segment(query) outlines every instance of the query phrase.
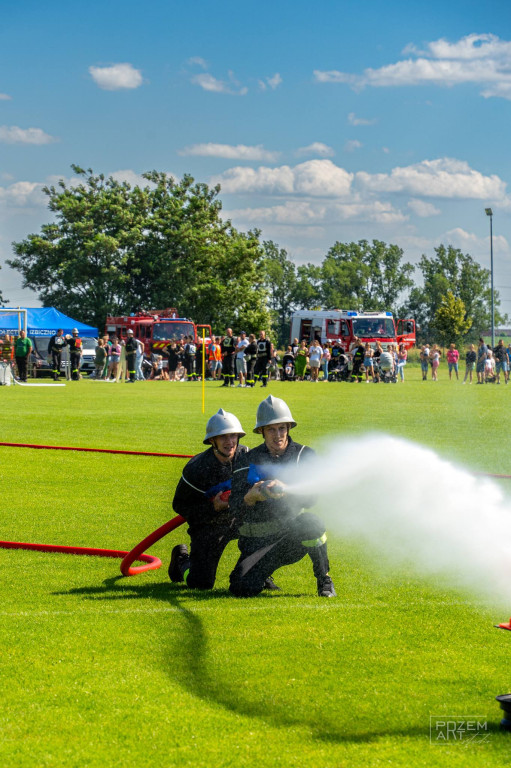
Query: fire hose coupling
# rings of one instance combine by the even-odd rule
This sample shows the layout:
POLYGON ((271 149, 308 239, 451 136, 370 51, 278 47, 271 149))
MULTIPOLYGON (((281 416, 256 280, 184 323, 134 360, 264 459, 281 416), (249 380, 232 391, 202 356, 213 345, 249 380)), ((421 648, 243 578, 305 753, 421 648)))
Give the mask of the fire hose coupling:
POLYGON ((226 502, 228 501, 231 494, 231 489, 232 483, 231 479, 229 479, 209 488, 206 492, 206 497, 209 501, 213 502, 214 498, 220 493, 220 500, 226 502))

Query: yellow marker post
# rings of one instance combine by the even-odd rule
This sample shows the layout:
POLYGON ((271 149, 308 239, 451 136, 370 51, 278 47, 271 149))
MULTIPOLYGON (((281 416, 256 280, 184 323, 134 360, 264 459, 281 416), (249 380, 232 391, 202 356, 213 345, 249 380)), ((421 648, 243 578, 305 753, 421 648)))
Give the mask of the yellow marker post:
POLYGON ((205 327, 202 330, 202 343, 203 341, 202 350, 202 413, 205 414, 205 379, 206 375, 205 350, 205 327))

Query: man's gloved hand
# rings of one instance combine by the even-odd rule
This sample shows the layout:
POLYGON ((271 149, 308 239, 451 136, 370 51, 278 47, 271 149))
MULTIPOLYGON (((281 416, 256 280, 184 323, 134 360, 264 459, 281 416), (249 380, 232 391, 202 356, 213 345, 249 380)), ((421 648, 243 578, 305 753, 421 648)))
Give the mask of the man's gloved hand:
POLYGON ((230 491, 224 491, 217 494, 211 499, 215 512, 219 513, 228 509, 229 507, 229 501, 230 491))
POLYGON ((273 480, 260 481, 254 484, 244 497, 244 502, 249 506, 253 506, 259 502, 282 498, 285 494, 286 487, 280 480, 272 479, 273 480))

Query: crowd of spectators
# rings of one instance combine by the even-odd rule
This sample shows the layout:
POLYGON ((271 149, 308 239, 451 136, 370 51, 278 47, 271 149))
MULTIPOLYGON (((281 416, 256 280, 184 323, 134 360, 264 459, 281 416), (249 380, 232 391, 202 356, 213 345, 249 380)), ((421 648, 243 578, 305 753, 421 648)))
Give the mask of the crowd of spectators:
MULTIPOLYGON (((490 383, 500 384, 502 379, 505 384, 508 384, 511 364, 511 342, 506 346, 501 338, 493 349, 480 336, 477 348, 471 343, 465 353, 465 372, 462 384, 475 382, 480 385, 490 383)), ((432 381, 437 381, 437 371, 442 352, 435 343, 431 346, 426 344, 421 347, 420 356, 423 381, 427 379, 430 367, 432 381)), ((459 380, 460 354, 455 344, 451 343, 446 355, 450 380, 455 375, 456 380, 459 380)))
MULTIPOLYGON (((132 380, 198 381, 203 379, 221 381, 223 386, 254 387, 258 381, 265 387, 268 380, 324 382, 343 381, 355 383, 404 382, 409 353, 404 344, 386 344, 384 349, 379 341, 366 344, 356 337, 346 350, 340 340, 329 343, 294 339, 287 347, 281 358, 262 330, 258 336, 241 332, 235 337, 230 328, 224 335, 207 339, 204 351, 201 338, 196 343, 192 336, 185 336, 167 343, 162 343, 148 352, 141 341, 135 339, 135 362, 132 380), (203 356, 206 361, 203 375, 203 356)), ((481 337, 477 346, 471 343, 462 355, 452 342, 445 354, 449 379, 460 380, 460 368, 464 362, 463 384, 508 383, 511 366, 511 342, 506 346, 501 338, 493 349, 481 337)), ((118 380, 125 341, 106 335, 98 340, 95 352, 95 370, 91 378, 109 381, 118 380)), ((443 354, 438 344, 426 344, 421 345, 419 358, 423 380, 438 381, 438 373, 443 354)), ((23 331, 14 343, 14 352, 19 378, 25 381, 27 376, 27 361, 33 347, 23 331)))

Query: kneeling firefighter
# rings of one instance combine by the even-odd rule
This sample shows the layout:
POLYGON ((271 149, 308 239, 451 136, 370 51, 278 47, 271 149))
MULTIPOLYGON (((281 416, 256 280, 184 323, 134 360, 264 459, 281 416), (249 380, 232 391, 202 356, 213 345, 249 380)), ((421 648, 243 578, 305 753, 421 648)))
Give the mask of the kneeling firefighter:
MULTIPOLYGON (((203 443, 211 446, 205 451, 193 457, 185 466, 173 498, 173 510, 185 518, 189 526, 188 531, 191 540, 189 552, 185 543, 173 547, 168 576, 174 582, 185 582, 189 588, 208 589, 213 588, 221 555, 229 542, 238 537, 237 522, 229 504, 229 498, 233 470, 249 449, 239 444, 239 439, 246 434, 235 414, 220 409, 208 421, 203 443)), ((272 580, 268 578, 265 589, 277 589, 272 580)))
POLYGON ((288 492, 285 484, 278 479, 279 468, 287 465, 298 464, 313 453, 311 449, 292 441, 288 431, 297 426, 286 403, 270 395, 258 406, 255 432, 263 435, 263 444, 242 455, 238 465, 234 470, 230 502, 233 513, 239 521, 239 543, 240 557, 230 577, 230 590, 235 596, 248 597, 259 594, 264 587, 265 579, 278 568, 298 562, 307 554, 311 559, 319 597, 335 597, 336 593, 329 571, 325 526, 319 518, 302 510, 313 505, 315 499, 300 497, 288 492))

